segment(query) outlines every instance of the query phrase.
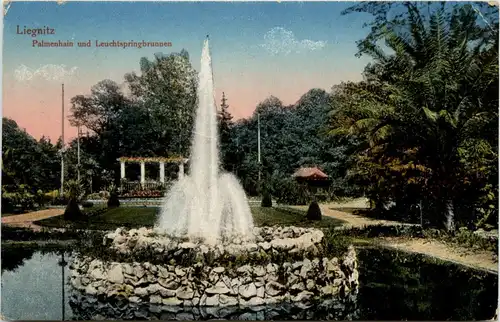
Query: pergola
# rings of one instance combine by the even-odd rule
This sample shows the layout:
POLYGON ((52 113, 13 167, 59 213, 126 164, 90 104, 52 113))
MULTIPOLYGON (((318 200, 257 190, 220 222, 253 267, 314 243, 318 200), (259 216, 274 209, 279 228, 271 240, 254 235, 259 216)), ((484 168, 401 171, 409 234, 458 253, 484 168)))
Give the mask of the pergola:
POLYGON ((179 168, 178 177, 181 178, 184 176, 184 165, 190 160, 185 158, 179 157, 169 157, 171 158, 163 157, 121 157, 117 159, 120 163, 121 177, 122 180, 126 177, 125 172, 125 163, 140 163, 140 182, 143 186, 145 182, 145 167, 146 163, 159 163, 160 167, 160 182, 165 184, 165 163, 173 163, 178 164, 179 168))

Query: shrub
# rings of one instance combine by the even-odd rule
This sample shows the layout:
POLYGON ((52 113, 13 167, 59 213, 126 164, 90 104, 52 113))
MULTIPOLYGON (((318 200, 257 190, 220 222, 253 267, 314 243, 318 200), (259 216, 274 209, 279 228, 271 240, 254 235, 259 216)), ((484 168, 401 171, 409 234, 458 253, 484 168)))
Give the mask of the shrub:
POLYGON ((125 193, 122 194, 121 197, 126 198, 159 198, 163 197, 163 192, 160 190, 132 190, 132 191, 125 193))
POLYGON ((306 216, 308 220, 321 220, 322 216, 321 210, 318 203, 315 201, 313 201, 310 205, 307 212, 306 216))
POLYGON ((110 192, 110 196, 107 203, 108 208, 115 208, 120 206, 120 202, 118 197, 118 193, 115 191, 111 193, 110 192))
POLYGON ((77 199, 70 199, 70 200, 65 210, 64 215, 64 219, 70 221, 72 221, 80 219, 84 216, 83 215, 76 200, 77 199))
POLYGON ((305 205, 311 201, 311 197, 307 189, 304 185, 299 184, 296 180, 290 177, 283 174, 276 172, 272 177, 272 194, 276 197, 276 201, 281 204, 296 205, 305 205))
POLYGON ((2 193, 1 202, 1 212, 4 213, 8 213, 13 212, 14 208, 14 204, 12 198, 6 193, 2 193))
POLYGON ((87 199, 92 200, 100 200, 105 199, 101 194, 97 192, 98 193, 92 193, 87 195, 87 199))
POLYGON ((45 193, 41 190, 37 190, 37 191, 35 195, 35 200, 39 207, 44 207, 48 201, 49 201, 45 195, 45 193))
POLYGON ((65 188, 64 195, 68 197, 69 199, 73 199, 77 201, 77 202, 81 200, 83 196, 83 192, 84 190, 82 184, 77 180, 69 180, 65 182, 65 188))
POLYGON ((67 205, 69 201, 69 199, 65 196, 61 196, 63 197, 58 197, 54 199, 51 201, 51 205, 56 205, 58 206, 63 205, 67 205))
POLYGON ((94 204, 92 202, 88 201, 84 201, 83 203, 82 201, 82 207, 85 208, 89 208, 93 207, 94 204))
POLYGON ((261 203, 261 207, 272 207, 272 198, 270 193, 269 192, 265 192, 263 195, 263 198, 261 203))
POLYGON ((2 186, 2 211, 5 212, 17 211, 22 212, 29 210, 35 209, 36 198, 35 195, 30 192, 30 188, 26 185, 22 184, 14 188, 12 192, 8 192, 2 186))

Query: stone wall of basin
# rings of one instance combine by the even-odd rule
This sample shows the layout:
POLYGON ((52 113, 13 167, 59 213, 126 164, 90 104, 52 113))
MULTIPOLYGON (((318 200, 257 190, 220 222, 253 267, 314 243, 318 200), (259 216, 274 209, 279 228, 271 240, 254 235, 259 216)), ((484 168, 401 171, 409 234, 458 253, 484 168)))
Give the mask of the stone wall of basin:
POLYGON ((226 241, 221 241, 215 245, 209 245, 199 241, 190 241, 186 239, 170 237, 155 229, 140 228, 127 230, 119 228, 114 232, 108 234, 104 237, 103 244, 116 254, 128 256, 142 252, 146 252, 153 256, 158 255, 175 260, 180 255, 189 253, 197 255, 195 261, 202 261, 208 254, 214 261, 226 255, 238 255, 243 254, 247 257, 264 254, 271 256, 284 253, 293 254, 314 254, 319 252, 324 235, 323 231, 319 229, 288 226, 290 227, 255 227, 252 238, 237 236, 233 236, 226 241))
MULTIPOLYGON (((243 247, 247 257, 253 252, 265 253, 268 263, 264 264, 253 263, 238 265, 230 263, 209 265, 199 258, 189 265, 153 264, 149 262, 107 262, 88 256, 76 256, 71 264, 71 283, 74 289, 81 293, 100 298, 122 298, 134 304, 148 303, 156 305, 195 307, 251 307, 281 303, 300 303, 305 304, 324 299, 333 299, 341 300, 347 297, 354 298, 358 290, 358 263, 355 249, 351 246, 343 256, 329 258, 321 255, 319 249, 324 234, 319 230, 297 230, 293 227, 288 229, 276 228, 268 228, 258 231, 260 237, 251 247, 244 243, 212 246, 218 251, 214 255, 224 256, 228 252, 241 254, 243 247), (304 257, 300 260, 289 261, 283 260, 282 252, 306 251, 311 249, 316 250, 317 257, 304 257)), ((157 252, 170 252, 174 255, 181 256, 183 252, 210 253, 214 251, 205 245, 171 240, 165 244, 165 237, 147 236, 148 232, 143 230, 142 235, 136 231, 124 232, 120 230, 105 237, 104 244, 110 244, 118 252, 137 250, 137 244, 144 248, 153 246, 157 252), (157 245, 162 242, 163 248, 157 245)))

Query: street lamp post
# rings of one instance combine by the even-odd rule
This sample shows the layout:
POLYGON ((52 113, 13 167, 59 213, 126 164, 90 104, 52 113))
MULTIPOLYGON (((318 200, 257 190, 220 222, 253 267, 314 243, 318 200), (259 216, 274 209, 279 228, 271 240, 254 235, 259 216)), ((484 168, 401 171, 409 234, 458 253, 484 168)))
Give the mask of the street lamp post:
POLYGON ((261 153, 260 134, 260 113, 257 113, 258 125, 258 168, 258 181, 260 187, 261 179, 261 153))
POLYGON ((60 192, 60 196, 62 197, 64 193, 64 147, 65 149, 64 140, 64 84, 62 84, 62 109, 61 130, 62 128, 61 139, 62 146, 61 149, 61 174, 60 185, 61 183, 60 192))
POLYGON ((81 129, 79 125, 78 124, 77 130, 78 134, 77 132, 77 179, 79 183, 80 181, 80 137, 81 133, 80 131, 81 129))

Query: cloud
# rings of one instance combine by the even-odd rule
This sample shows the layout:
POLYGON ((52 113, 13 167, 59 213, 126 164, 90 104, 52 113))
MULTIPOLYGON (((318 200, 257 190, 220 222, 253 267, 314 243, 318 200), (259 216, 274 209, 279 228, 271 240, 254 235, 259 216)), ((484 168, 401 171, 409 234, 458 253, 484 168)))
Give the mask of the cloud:
POLYGON ((14 72, 15 80, 22 81, 28 81, 36 79, 41 79, 51 81, 61 81, 77 75, 78 71, 78 67, 74 66, 75 67, 68 68, 64 65, 47 64, 42 66, 37 69, 33 69, 28 67, 24 65, 20 65, 14 72))
POLYGON ((281 27, 275 27, 267 32, 264 36, 264 43, 260 45, 266 50, 273 55, 283 54, 287 55, 291 53, 296 53, 319 50, 326 46, 326 41, 315 41, 307 39, 299 40, 295 37, 294 33, 281 27))

